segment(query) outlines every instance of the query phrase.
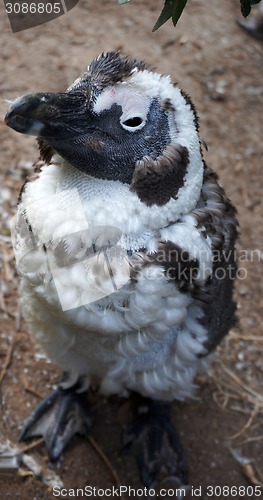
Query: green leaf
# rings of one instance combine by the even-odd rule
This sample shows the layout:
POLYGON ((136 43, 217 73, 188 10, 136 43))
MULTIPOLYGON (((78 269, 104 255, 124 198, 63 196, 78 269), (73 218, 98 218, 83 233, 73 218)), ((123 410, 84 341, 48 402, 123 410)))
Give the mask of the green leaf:
POLYGON ((243 16, 246 17, 250 14, 251 8, 251 4, 250 0, 240 0, 241 11, 243 16))
POLYGON ((174 5, 174 1, 176 2, 177 0, 165 0, 165 3, 162 11, 152 30, 152 32, 156 31, 159 28, 167 21, 172 17, 173 9, 174 5))
POLYGON ((182 13, 187 2, 187 0, 165 0, 164 8, 163 9, 160 16, 159 17, 152 30, 153 32, 155 31, 171 18, 175 27, 182 13))
POLYGON ((240 0, 241 10, 243 16, 246 17, 250 14, 251 10, 251 5, 254 5, 260 3, 260 0, 240 0))
POLYGON ((184 9, 187 2, 187 0, 177 0, 174 5, 172 12, 172 18, 173 24, 175 27, 184 9))

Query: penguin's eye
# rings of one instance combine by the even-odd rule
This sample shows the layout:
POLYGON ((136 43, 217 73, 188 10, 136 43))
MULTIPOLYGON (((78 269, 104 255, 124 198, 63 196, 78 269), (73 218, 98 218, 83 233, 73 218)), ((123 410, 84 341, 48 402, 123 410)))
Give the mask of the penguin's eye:
POLYGON ((141 129, 145 124, 145 120, 140 116, 133 116, 123 120, 122 118, 121 120, 121 124, 123 128, 127 130, 132 132, 141 129))

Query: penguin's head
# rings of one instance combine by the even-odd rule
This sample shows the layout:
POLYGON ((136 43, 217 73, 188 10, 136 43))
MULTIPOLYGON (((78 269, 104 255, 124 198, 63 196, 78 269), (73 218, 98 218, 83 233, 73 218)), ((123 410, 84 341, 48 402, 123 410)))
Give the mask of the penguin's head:
POLYGON ((37 136, 43 159, 50 162, 53 154, 57 153, 75 168, 93 177, 117 181, 128 184, 144 203, 161 205, 167 203, 171 197, 175 198, 186 181, 190 164, 195 173, 204 170, 198 134, 198 125, 195 110, 188 96, 170 81, 170 77, 162 75, 148 68, 144 62, 129 59, 118 52, 108 52, 102 54, 93 61, 81 77, 76 80, 64 93, 43 93, 29 94, 15 100, 12 104, 5 118, 6 124, 15 130, 22 133, 37 136))

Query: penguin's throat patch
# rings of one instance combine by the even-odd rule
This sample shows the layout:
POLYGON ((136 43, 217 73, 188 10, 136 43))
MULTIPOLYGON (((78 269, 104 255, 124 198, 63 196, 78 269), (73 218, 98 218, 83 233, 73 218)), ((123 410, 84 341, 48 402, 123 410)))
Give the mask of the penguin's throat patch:
POLYGON ((155 160, 148 156, 143 157, 141 160, 137 161, 132 180, 131 186, 131 190, 136 193, 140 200, 148 206, 155 204, 159 206, 165 205, 171 198, 176 198, 178 192, 184 185, 187 169, 189 162, 189 153, 187 148, 178 144, 171 144, 165 148, 162 155, 158 156, 155 160))

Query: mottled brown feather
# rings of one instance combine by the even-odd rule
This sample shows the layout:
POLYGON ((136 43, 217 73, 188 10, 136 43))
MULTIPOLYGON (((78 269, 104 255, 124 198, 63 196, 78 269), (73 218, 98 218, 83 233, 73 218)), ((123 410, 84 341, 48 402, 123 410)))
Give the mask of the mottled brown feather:
POLYGON ((131 185, 131 190, 135 192, 141 201, 148 206, 155 204, 159 206, 166 204, 172 198, 176 198, 179 189, 183 186, 189 160, 189 156, 187 148, 177 144, 170 144, 164 151, 162 155, 155 160, 147 156, 136 162, 136 164, 131 185))

